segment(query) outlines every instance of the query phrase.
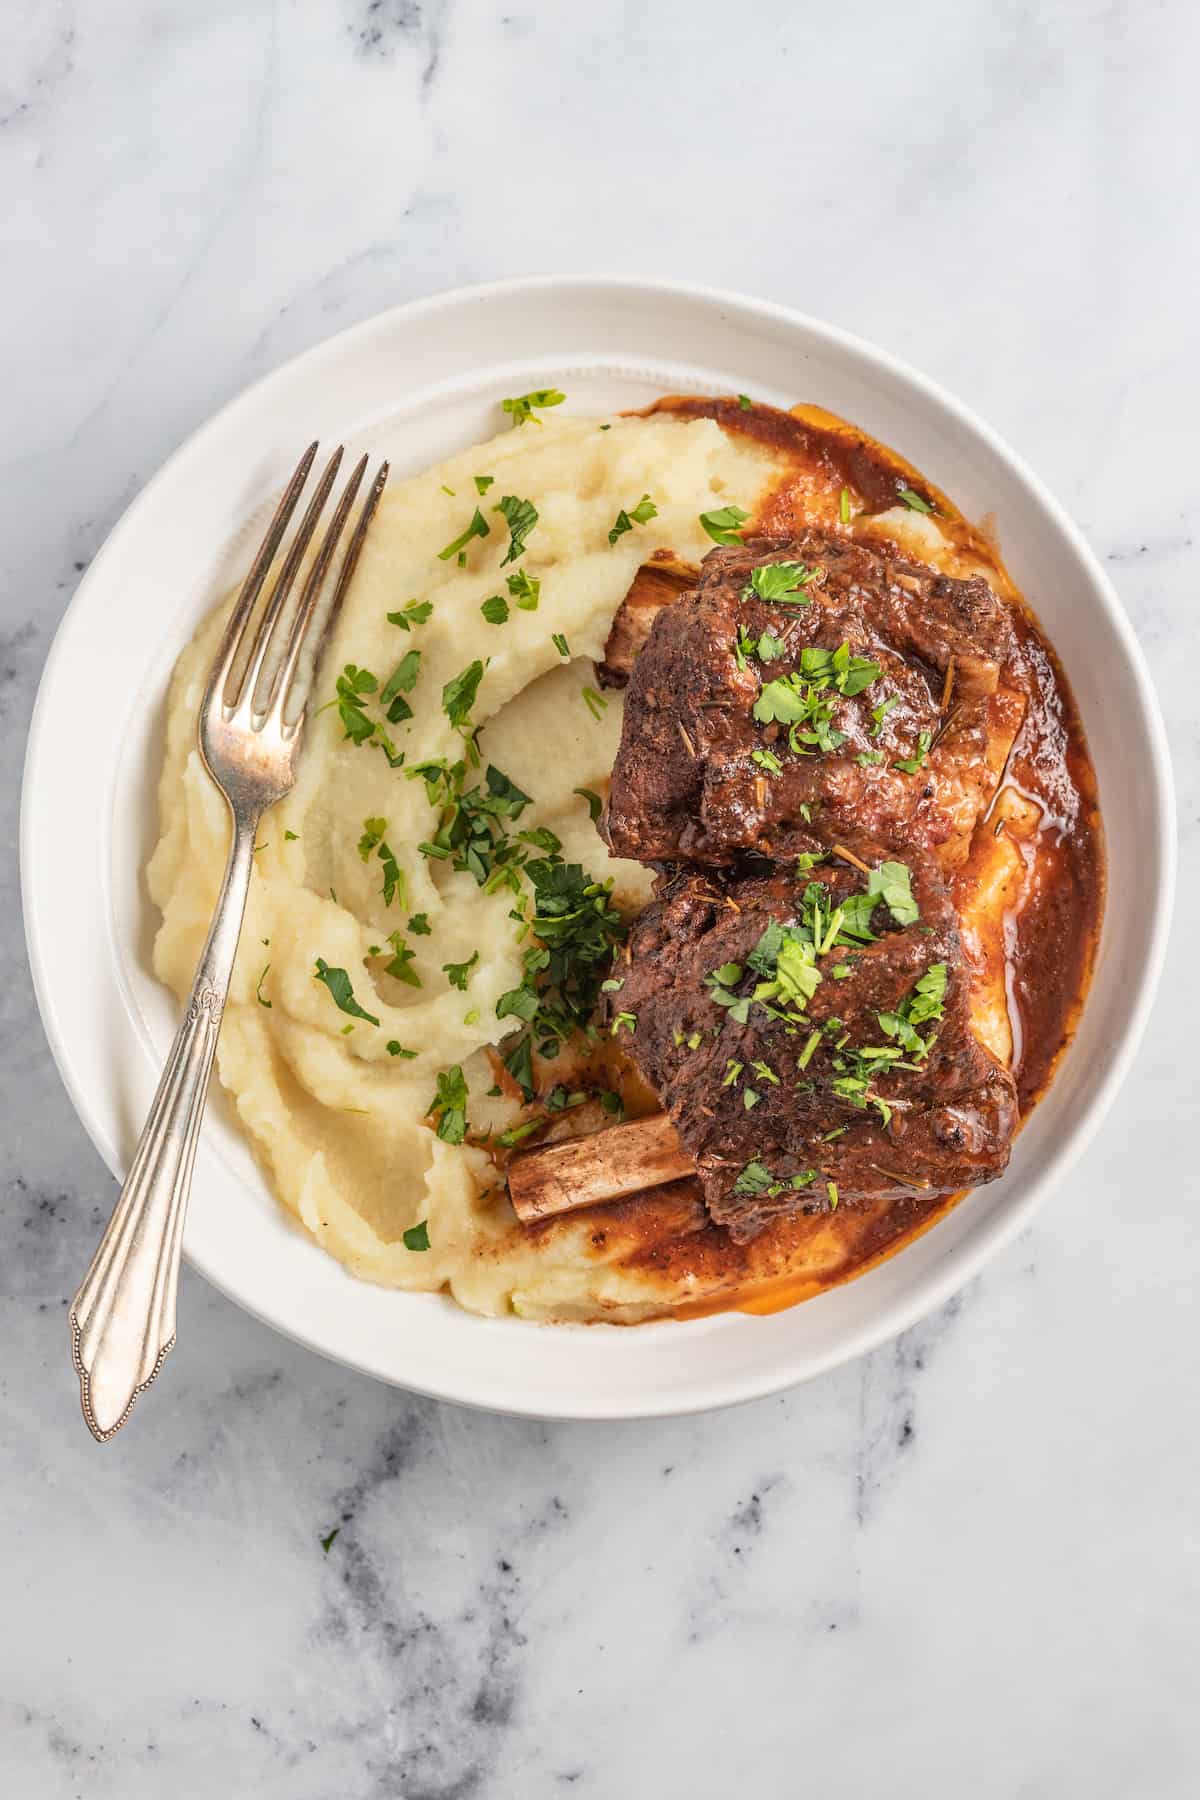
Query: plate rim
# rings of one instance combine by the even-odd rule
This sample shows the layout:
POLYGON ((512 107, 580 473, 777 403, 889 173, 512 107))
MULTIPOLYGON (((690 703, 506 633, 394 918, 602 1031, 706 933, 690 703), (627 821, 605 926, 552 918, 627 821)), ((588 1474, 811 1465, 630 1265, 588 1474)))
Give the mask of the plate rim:
MULTIPOLYGON (((549 273, 446 288, 377 312, 299 351, 239 390, 182 439, 125 507, 85 571, 58 623, 39 680, 24 756, 18 840, 25 939, 38 1009, 56 1068, 87 1135, 116 1179, 122 1179, 121 1160, 76 1075, 58 1015, 33 897, 35 791, 49 727, 52 690, 90 585, 177 466, 268 388, 343 352, 352 344, 443 312, 526 295, 631 294, 636 301, 679 300, 732 311, 823 342, 876 373, 908 386, 978 439, 1037 502, 1090 580, 1136 688, 1145 724, 1144 742, 1153 779, 1154 905, 1138 987, 1112 1056, 1082 1116, 1008 1206, 982 1221, 971 1238, 953 1246, 908 1295, 897 1296, 829 1346, 783 1350, 772 1367, 710 1380, 703 1394, 651 1393, 638 1403, 583 1391, 568 1409, 534 1393, 511 1396, 508 1403, 467 1393, 450 1378, 439 1384, 336 1349, 275 1318, 185 1247, 189 1264, 252 1316, 316 1353, 406 1390, 481 1410, 542 1419, 626 1419, 680 1416, 770 1396, 839 1366, 890 1340, 941 1305, 1023 1229, 1088 1147, 1109 1111, 1141 1045, 1164 965, 1175 894, 1177 831, 1174 780, 1163 715, 1139 642, 1109 575, 1075 522, 1026 460, 964 402, 901 358, 841 327, 784 304, 701 283, 632 275, 549 273)), ((687 1332, 712 1321, 656 1321, 636 1328, 639 1333, 687 1332)), ((437 1302, 441 1296, 404 1293, 405 1302, 437 1302)), ((512 1320, 484 1320, 492 1329, 513 1329, 512 1320)), ((557 1332, 597 1327, 541 1326, 557 1332)))

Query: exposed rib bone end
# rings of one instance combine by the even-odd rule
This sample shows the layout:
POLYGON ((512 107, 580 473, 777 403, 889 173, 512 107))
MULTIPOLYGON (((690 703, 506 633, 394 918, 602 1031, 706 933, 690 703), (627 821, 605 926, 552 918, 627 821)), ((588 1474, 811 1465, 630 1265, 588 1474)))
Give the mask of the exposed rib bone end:
POLYGON ((518 1219, 527 1224, 675 1181, 694 1173, 694 1163, 682 1148, 674 1127, 664 1113, 521 1153, 511 1160, 508 1170, 509 1193, 518 1219))

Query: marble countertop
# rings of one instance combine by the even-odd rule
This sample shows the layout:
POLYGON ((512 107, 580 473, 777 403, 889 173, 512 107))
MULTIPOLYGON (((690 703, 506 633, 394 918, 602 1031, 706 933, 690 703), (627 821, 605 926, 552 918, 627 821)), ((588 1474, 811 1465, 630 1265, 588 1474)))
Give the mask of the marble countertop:
POLYGON ((0 988, 0 1261, 5 1329, 0 1385, 0 1790, 16 1799, 475 1800, 731 1793, 1185 1800, 1200 1790, 1200 1584, 1196 1183, 1182 1122, 1193 1115, 1200 981, 1180 935, 1139 1065, 1095 1143, 1032 1230, 942 1312, 889 1347, 780 1399, 670 1424, 584 1427, 482 1417, 385 1389, 285 1343, 185 1272, 183 1345, 135 1426, 102 1452, 83 1433, 66 1348, 65 1307, 114 1195, 51 1067, 25 970, 14 850, 22 748, 39 669, 79 573, 161 458, 227 397, 295 351, 387 305, 457 283, 532 271, 611 271, 700 278, 800 306, 894 350, 956 391, 1025 453, 1105 557, 1152 663, 1174 742, 1183 836, 1180 924, 1194 917, 1200 841, 1197 361, 1196 119, 1200 23, 1191 0, 1122 8, 1103 0, 921 0, 833 9, 804 0, 536 6, 531 0, 261 0, 11 0, 0 19, 0 191, 10 255, 0 298, 3 578, 0 588, 0 897, 6 978, 0 988))

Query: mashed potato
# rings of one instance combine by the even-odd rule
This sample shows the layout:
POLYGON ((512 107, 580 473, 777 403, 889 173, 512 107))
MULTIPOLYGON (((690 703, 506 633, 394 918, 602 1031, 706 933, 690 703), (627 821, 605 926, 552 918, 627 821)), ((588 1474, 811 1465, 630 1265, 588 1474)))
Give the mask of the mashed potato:
MULTIPOLYGON (((634 1318, 663 1307, 643 1274, 605 1253, 578 1219, 542 1235, 518 1228, 487 1152, 438 1139, 427 1116, 440 1072, 460 1065, 468 1082, 471 1129, 503 1128, 520 1116, 514 1100, 487 1096, 496 1078, 487 1052, 516 1022, 495 1017, 496 1000, 523 979, 510 891, 487 893, 472 877, 418 851, 437 824, 422 780, 411 780, 374 745, 347 739, 336 706, 317 712, 346 664, 373 672, 382 688, 405 653, 420 651, 409 720, 386 728, 408 764, 464 752, 442 706, 443 688, 477 658, 487 662, 471 712, 483 756, 532 798, 518 828, 546 827, 561 840, 563 857, 614 883, 617 905, 632 913, 649 897, 648 871, 609 858, 578 788, 605 795, 623 718, 619 693, 587 703, 612 618, 640 566, 660 548, 697 563, 711 546, 697 515, 732 502, 751 511, 772 477, 768 452, 730 438, 713 421, 659 418, 554 419, 512 430, 386 492, 320 672, 295 790, 264 819, 240 950, 218 1052, 218 1072, 277 1194, 321 1246, 361 1277, 398 1288, 447 1289, 464 1305, 485 1314, 634 1318), (539 515, 523 555, 503 569, 510 529, 495 504, 507 494, 531 500, 539 515), (315 972, 319 961, 348 975, 355 1001, 378 1025, 347 1014, 315 972), (375 844, 360 854, 366 820, 378 821, 402 878, 386 900, 387 868, 375 844), (478 504, 490 534, 466 540, 464 567, 437 554, 465 530, 478 504), (515 569, 541 582, 536 610, 520 609, 505 583, 515 569), (608 542, 616 517, 649 494, 658 514, 608 542), (385 973, 397 931, 417 987, 385 973), (386 617, 415 601, 433 606, 407 633, 386 617), (498 594, 509 608, 505 623, 488 623, 480 604, 498 594), (429 1249, 406 1248, 403 1234, 425 1221, 429 1249)), ((162 917, 154 952, 155 971, 180 997, 188 991, 224 866, 228 838, 225 804, 203 768, 196 744, 196 714, 227 609, 220 609, 179 658, 169 698, 167 755, 160 788, 161 836, 147 875, 162 917)))

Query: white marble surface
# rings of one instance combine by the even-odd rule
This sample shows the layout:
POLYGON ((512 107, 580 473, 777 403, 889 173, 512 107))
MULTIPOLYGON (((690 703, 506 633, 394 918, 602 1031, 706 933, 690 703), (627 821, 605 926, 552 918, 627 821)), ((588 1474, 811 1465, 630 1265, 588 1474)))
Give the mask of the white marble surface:
POLYGON ((951 386, 1027 453, 1108 560, 1156 672, 1177 756, 1183 834, 1180 927, 1196 919, 1200 618, 1192 541, 1199 522, 1196 185, 1200 18, 1192 1, 906 0, 906 5, 644 0, 9 0, 0 13, 0 193, 8 252, 0 298, 3 579, 0 585, 0 789, 5 980, 0 985, 3 1361, 0 1367, 0 1791, 14 1799, 427 1800, 730 1793, 1183 1800, 1200 1790, 1198 1185, 1191 1150, 1200 983, 1182 928, 1142 1059, 1099 1139, 1032 1232, 942 1314, 891 1347, 789 1396, 713 1417, 651 1426, 549 1427, 472 1415, 385 1390, 279 1340, 192 1277, 182 1283, 183 1344, 132 1430, 101 1452, 83 1435, 66 1350, 64 1308, 113 1194, 48 1060, 25 972, 13 852, 22 745, 39 668, 78 573, 161 457, 242 384, 338 327, 430 289, 514 272, 599 269, 704 278, 795 304, 878 340, 951 386))

